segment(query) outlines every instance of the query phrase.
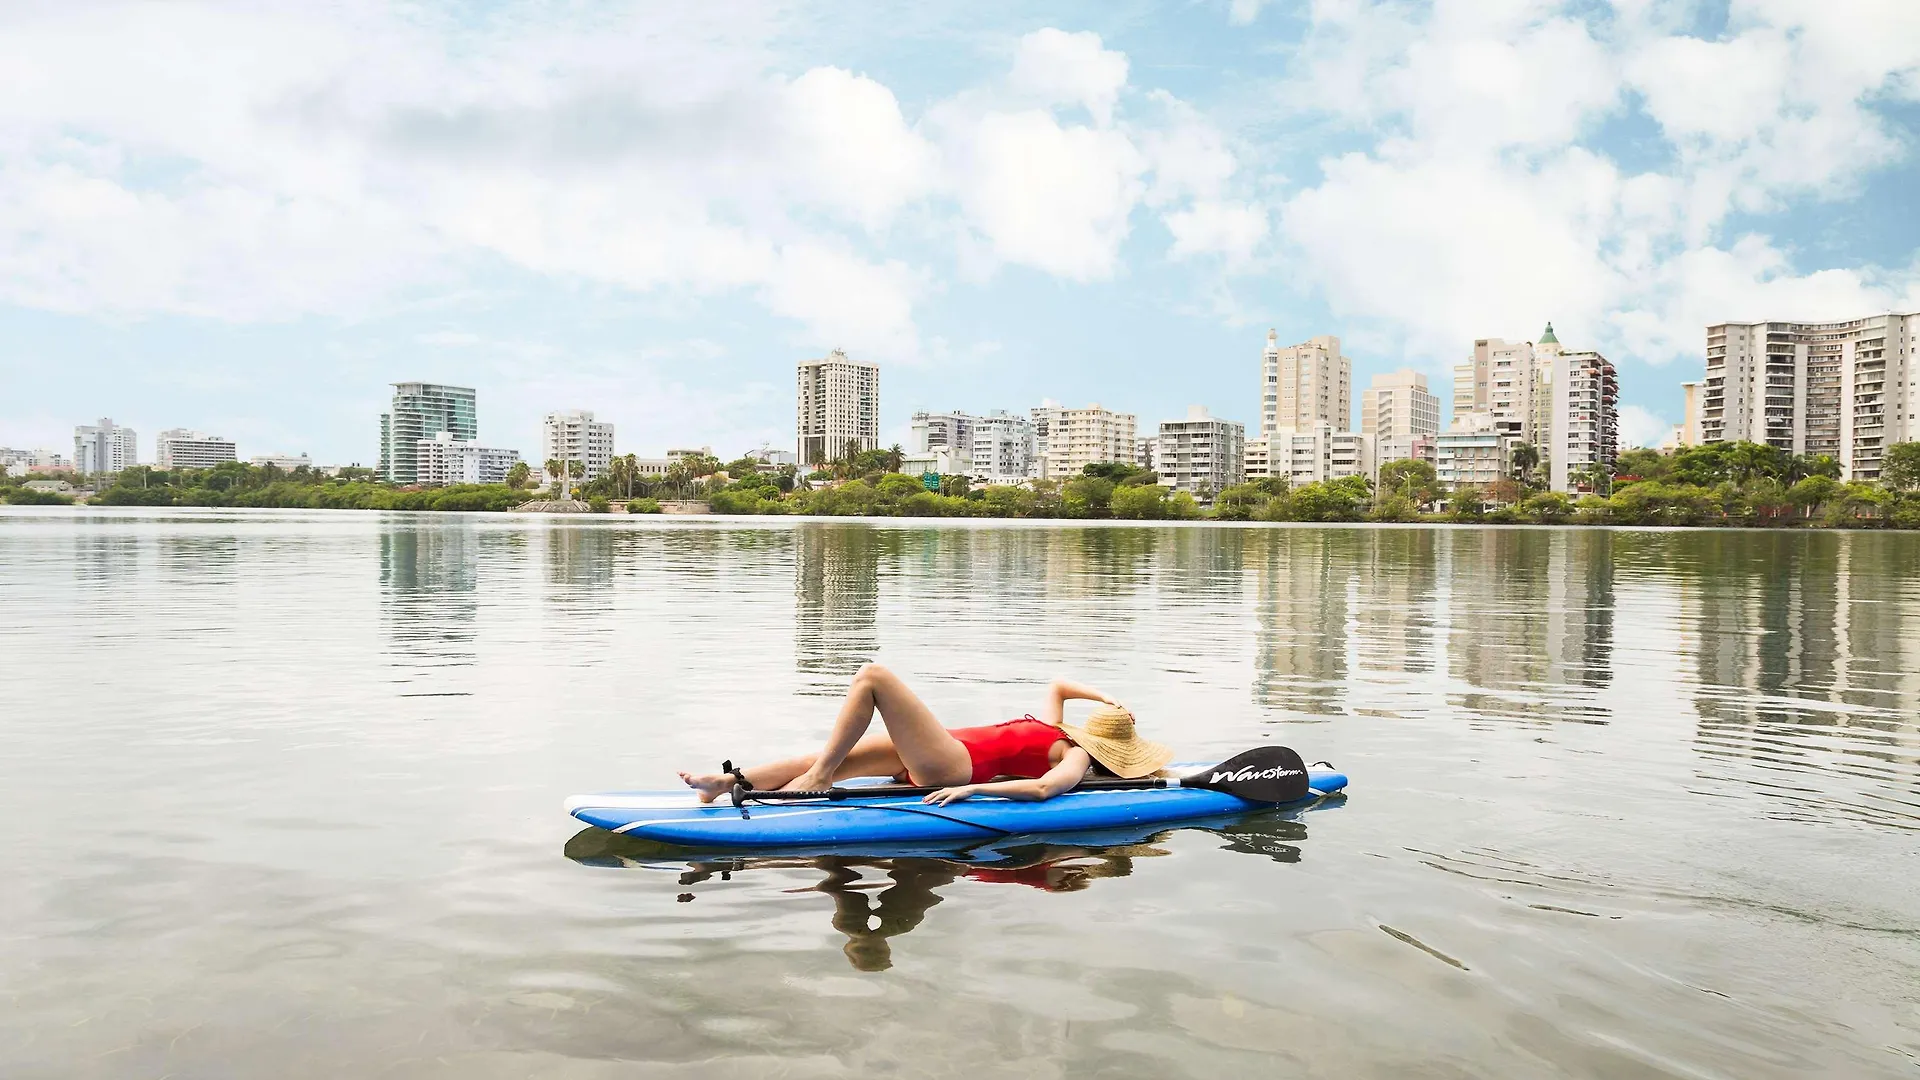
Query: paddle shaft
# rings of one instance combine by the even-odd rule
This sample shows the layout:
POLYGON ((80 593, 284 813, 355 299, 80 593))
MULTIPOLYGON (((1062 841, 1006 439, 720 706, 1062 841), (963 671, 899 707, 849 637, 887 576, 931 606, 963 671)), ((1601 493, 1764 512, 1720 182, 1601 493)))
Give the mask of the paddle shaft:
MULTIPOLYGON (((735 803, 743 798, 750 801, 828 800, 835 801, 859 798, 925 796, 957 785, 934 786, 896 785, 865 785, 852 787, 836 787, 824 790, 752 790, 734 789, 735 803)), ((1073 791, 1128 789, 1137 790, 1178 786, 1178 780, 1161 777, 1134 778, 1100 778, 1082 781, 1073 791)))

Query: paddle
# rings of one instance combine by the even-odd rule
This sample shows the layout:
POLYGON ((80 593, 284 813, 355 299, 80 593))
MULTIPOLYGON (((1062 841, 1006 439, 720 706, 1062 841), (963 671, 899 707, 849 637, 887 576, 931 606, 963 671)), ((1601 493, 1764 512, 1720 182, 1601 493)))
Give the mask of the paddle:
MULTIPOLYGON (((1149 777, 1136 779, 1104 778, 1083 780, 1073 791, 1183 787, 1219 791, 1251 802, 1277 805, 1304 799, 1311 793, 1306 766, 1295 750, 1282 746, 1269 746, 1251 749, 1194 774, 1179 778, 1149 777)), ((903 785, 875 785, 806 791, 749 789, 737 784, 732 793, 735 806, 747 801, 845 800, 897 796, 924 796, 944 789, 942 787, 903 785)))

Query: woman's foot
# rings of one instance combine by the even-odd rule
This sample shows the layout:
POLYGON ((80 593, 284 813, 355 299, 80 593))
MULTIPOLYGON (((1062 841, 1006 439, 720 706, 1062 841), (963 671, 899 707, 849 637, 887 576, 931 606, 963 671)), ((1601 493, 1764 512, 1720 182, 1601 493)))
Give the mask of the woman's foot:
POLYGON ((816 791, 825 790, 832 787, 832 777, 816 774, 810 771, 801 774, 784 786, 781 790, 816 791))
POLYGON ((710 803, 720 796, 731 791, 735 780, 734 774, 727 773, 696 776, 682 770, 678 775, 687 785, 695 791, 701 804, 710 803))

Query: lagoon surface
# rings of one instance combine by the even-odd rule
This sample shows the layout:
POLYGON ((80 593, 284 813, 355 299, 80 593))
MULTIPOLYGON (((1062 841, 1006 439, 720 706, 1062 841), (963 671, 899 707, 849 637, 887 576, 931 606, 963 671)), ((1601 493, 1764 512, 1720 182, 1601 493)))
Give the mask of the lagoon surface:
POLYGON ((954 524, 14 508, 0 513, 0 1077, 824 1077, 828 1076, 1911 1077, 1920 1069, 1920 535, 1822 532, 954 524), (583 832, 559 808, 569 793, 669 784, 672 770, 805 749, 821 736, 847 675, 868 659, 894 666, 950 725, 996 722, 1035 709, 1045 680, 1063 674, 1110 690, 1189 759, 1280 740, 1353 776, 1345 801, 1206 829, 1001 844, 944 858, 706 858, 583 832))

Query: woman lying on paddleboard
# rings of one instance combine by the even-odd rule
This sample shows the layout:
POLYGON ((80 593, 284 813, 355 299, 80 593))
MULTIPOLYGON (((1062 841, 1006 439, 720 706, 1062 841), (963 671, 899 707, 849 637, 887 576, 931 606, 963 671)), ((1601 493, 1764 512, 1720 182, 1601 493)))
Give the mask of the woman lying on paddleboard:
POLYGON ((985 727, 946 729, 896 674, 877 664, 866 664, 856 675, 824 747, 816 754, 711 775, 678 774, 707 803, 743 782, 755 789, 820 790, 848 777, 894 777, 918 786, 943 788, 924 800, 941 805, 982 793, 1023 801, 1040 801, 1074 789, 1096 766, 1112 775, 1129 779, 1153 775, 1173 757, 1170 748, 1138 738, 1131 713, 1100 691, 1066 681, 1052 682, 1040 714, 985 727), (1100 702, 1083 727, 1063 723, 1064 703, 1070 699, 1100 702), (868 733, 876 710, 886 731, 868 733))

